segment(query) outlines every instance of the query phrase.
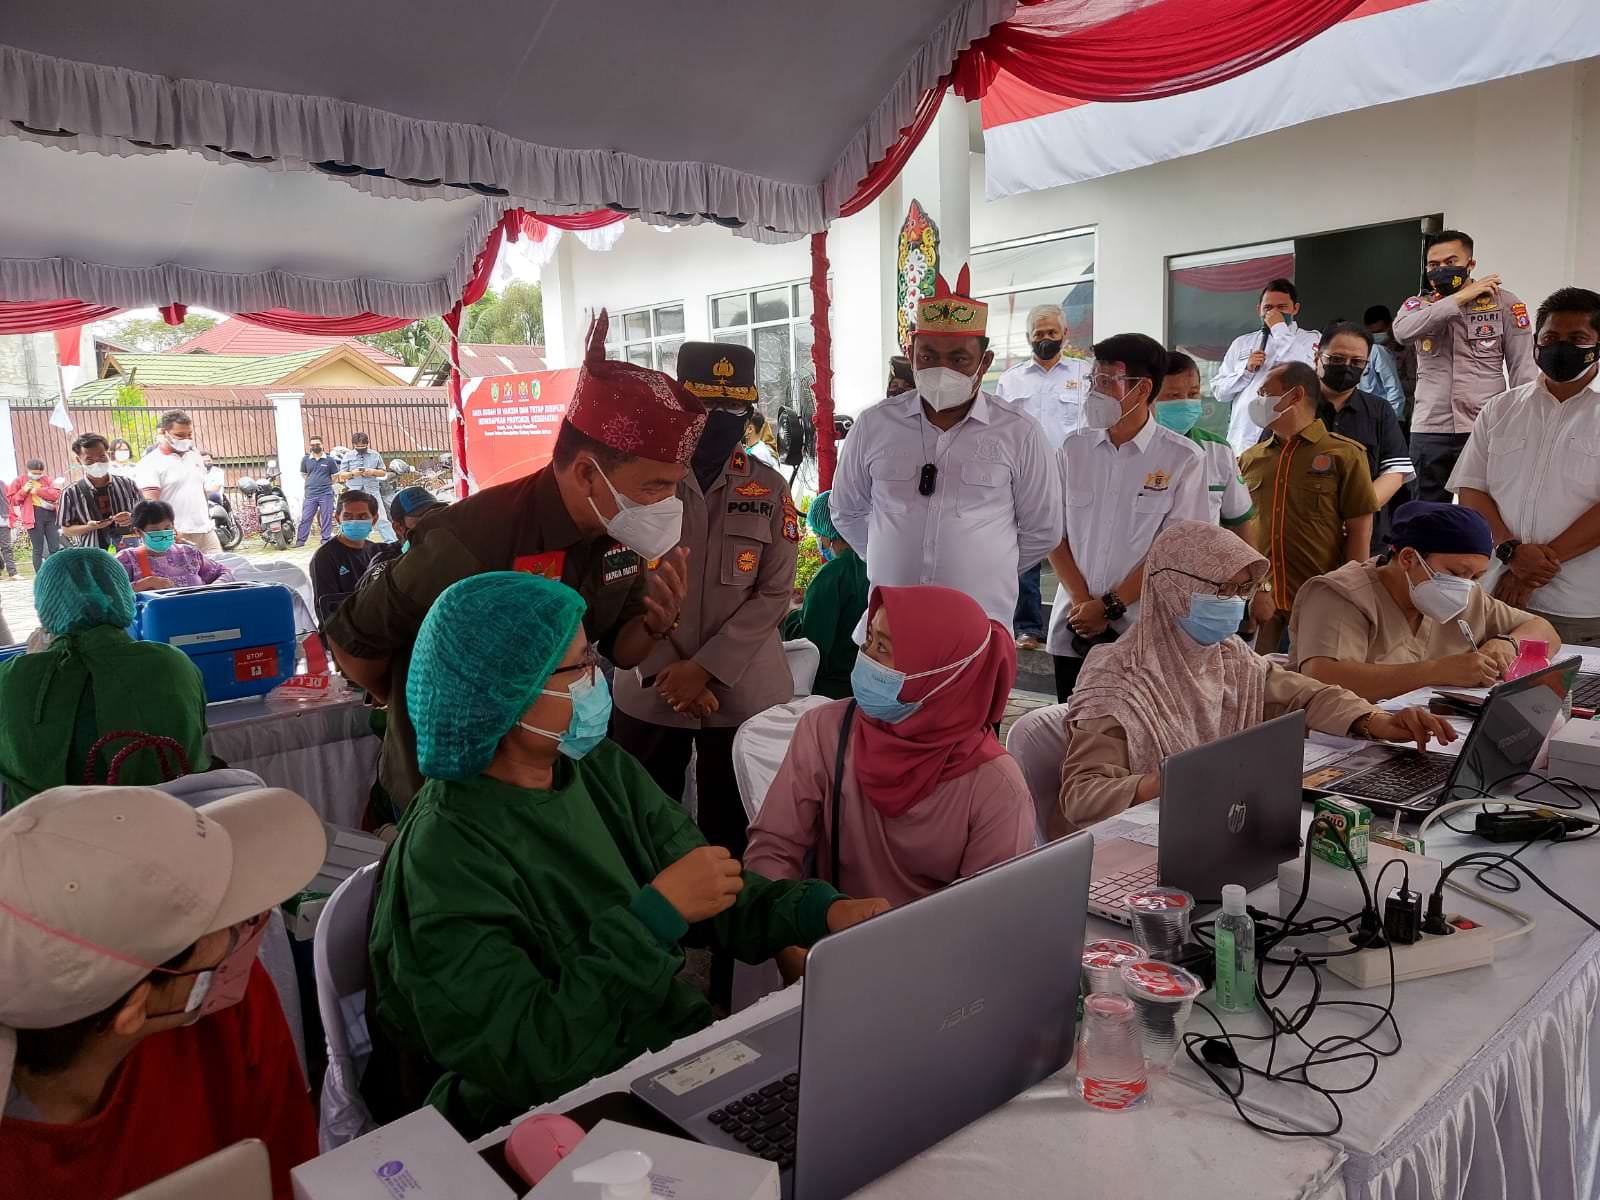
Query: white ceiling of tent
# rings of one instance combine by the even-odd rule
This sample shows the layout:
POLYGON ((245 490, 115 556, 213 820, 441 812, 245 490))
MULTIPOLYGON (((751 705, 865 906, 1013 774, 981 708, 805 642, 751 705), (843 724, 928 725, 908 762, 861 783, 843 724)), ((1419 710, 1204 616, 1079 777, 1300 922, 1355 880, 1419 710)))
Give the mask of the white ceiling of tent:
POLYGON ((403 316, 439 312, 459 290, 484 235, 507 204, 558 213, 616 204, 655 219, 718 219, 756 237, 791 238, 821 229, 959 51, 1012 11, 1016 0, 746 0, 483 0, 472 6, 278 0, 272 3, 79 0, 70 3, 7 5, 0 19, 0 120, 77 136, 56 139, 10 128, 0 139, 0 299, 76 298, 125 306, 182 301, 234 312, 279 305, 328 316, 369 309, 403 316), (307 166, 326 159, 384 171, 388 178, 334 179, 307 166), (220 150, 270 158, 264 167, 233 162, 220 150), (433 182, 485 185, 486 195, 433 182), (144 151, 133 140, 177 148, 144 151))

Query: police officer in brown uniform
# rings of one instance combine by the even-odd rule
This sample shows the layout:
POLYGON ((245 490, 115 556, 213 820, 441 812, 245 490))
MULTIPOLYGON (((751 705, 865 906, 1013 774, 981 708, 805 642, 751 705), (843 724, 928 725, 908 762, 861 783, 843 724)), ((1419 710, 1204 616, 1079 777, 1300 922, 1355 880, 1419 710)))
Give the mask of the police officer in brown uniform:
POLYGON ((644 661, 670 635, 687 592, 686 573, 697 565, 679 547, 681 525, 680 485, 706 419, 705 406, 664 373, 603 357, 607 318, 603 310, 590 330, 586 358, 555 443, 551 463, 525 477, 489 488, 424 517, 411 533, 409 550, 376 579, 353 594, 326 623, 323 631, 345 675, 390 706, 379 778, 392 801, 403 809, 421 786, 415 734, 404 704, 411 647, 431 605, 449 585, 482 571, 515 570, 544 575, 576 589, 588 603, 582 622, 588 637, 619 670, 644 661))
POLYGON ((683 543, 688 549, 688 590, 676 627, 634 670, 615 673, 613 738, 638 758, 669 796, 682 797, 691 749, 696 750, 698 821, 708 841, 742 856, 748 823, 732 768, 732 740, 742 721, 793 696, 793 683, 777 628, 788 610, 795 573, 800 519, 781 474, 738 447, 756 398, 754 353, 744 346, 688 341, 678 349, 678 374, 682 386, 706 405, 709 414, 688 475, 677 488, 684 506, 683 543))
POLYGON ((1448 503, 1447 481, 1484 403, 1505 390, 1535 381, 1532 322, 1526 305, 1501 285, 1498 274, 1473 279, 1473 240, 1463 232, 1447 230, 1428 238, 1425 275, 1431 291, 1406 299, 1393 323, 1393 334, 1416 351, 1417 377, 1410 429, 1410 452, 1416 472, 1416 499, 1448 503))

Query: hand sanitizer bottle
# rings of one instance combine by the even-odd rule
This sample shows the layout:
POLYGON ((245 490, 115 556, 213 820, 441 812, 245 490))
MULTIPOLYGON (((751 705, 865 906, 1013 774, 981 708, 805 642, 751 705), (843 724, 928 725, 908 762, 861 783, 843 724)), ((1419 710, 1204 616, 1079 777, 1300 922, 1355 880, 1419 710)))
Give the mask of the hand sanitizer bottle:
POLYGON ((1214 930, 1215 976, 1215 1000, 1217 1008, 1222 1012, 1240 1013, 1252 1011, 1255 1006, 1256 963, 1254 945, 1254 922, 1245 909, 1245 888, 1239 885, 1227 885, 1222 888, 1222 913, 1216 920, 1214 930))

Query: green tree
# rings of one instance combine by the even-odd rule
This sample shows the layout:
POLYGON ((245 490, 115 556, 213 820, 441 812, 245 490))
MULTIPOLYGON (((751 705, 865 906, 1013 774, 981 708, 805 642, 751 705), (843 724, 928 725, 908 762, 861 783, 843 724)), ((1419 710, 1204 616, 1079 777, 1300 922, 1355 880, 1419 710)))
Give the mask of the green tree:
POLYGON ((542 344, 544 337, 541 289, 538 284, 514 280, 497 296, 488 294, 476 309, 471 329, 463 328, 463 340, 471 343, 542 344))
POLYGON ((448 343, 448 333, 441 318, 429 317, 398 329, 375 334, 361 335, 360 340, 401 359, 406 365, 416 367, 430 353, 436 353, 438 347, 448 343))
POLYGON ((147 402, 143 388, 134 382, 117 387, 113 403, 115 411, 112 415, 113 432, 110 436, 123 438, 129 442, 135 459, 139 458, 144 450, 153 439, 153 424, 156 416, 146 411, 147 402))
POLYGON ((148 318, 127 317, 110 327, 109 336, 115 340, 128 344, 138 351, 151 353, 167 351, 187 340, 214 327, 218 323, 215 317, 190 313, 180 326, 169 325, 159 316, 148 318))

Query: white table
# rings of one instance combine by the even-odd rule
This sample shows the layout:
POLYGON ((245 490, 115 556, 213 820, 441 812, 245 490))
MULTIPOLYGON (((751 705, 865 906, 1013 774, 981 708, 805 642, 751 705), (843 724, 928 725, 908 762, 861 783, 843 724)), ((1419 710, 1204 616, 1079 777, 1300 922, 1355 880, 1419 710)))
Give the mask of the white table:
POLYGON ((207 750, 233 767, 252 771, 270 785, 289 789, 304 797, 324 821, 350 828, 360 828, 383 742, 370 731, 370 709, 335 676, 335 694, 314 702, 293 701, 276 695, 210 704, 207 708, 207 750))
MULTIPOLYGON (((1069 1068, 855 1193, 865 1200, 967 1200, 977 1197, 1122 1197, 1195 1196, 1234 1200, 1336 1200, 1346 1195, 1342 1179, 1343 1154, 1338 1147, 1317 1139, 1276 1140, 1242 1127, 1230 1106, 1169 1081, 1155 1084, 1145 1108, 1113 1115, 1092 1110, 1077 1099, 1069 1068)), ((610 1092, 625 1091, 638 1076, 799 1005, 802 985, 796 985, 660 1052, 649 1054, 533 1112, 567 1111, 610 1092)), ((506 1138, 509 1126, 481 1138, 473 1147, 480 1151, 506 1138)))

